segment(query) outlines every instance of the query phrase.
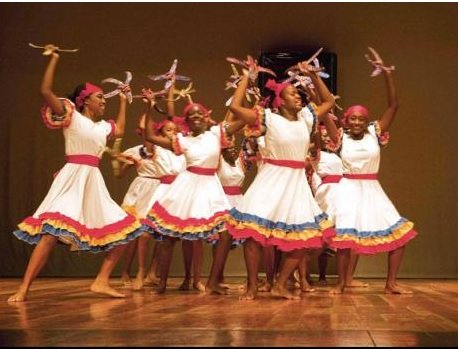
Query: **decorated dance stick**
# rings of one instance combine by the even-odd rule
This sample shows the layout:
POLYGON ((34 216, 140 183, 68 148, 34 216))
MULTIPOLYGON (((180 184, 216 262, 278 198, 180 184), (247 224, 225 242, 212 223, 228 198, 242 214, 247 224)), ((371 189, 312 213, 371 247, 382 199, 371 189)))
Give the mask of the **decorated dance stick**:
POLYGON ((178 100, 181 98, 185 98, 186 96, 189 100, 190 96, 190 94, 196 92, 196 90, 192 88, 192 82, 184 89, 179 90, 172 86, 172 92, 174 97, 176 95, 177 97, 171 100, 165 99, 168 101, 173 101, 173 102, 178 100))
MULTIPOLYGON (((123 82, 119 80, 112 77, 102 80, 102 83, 113 83, 117 85, 116 89, 108 93, 104 94, 104 98, 110 98, 121 93, 123 88, 129 85, 132 79, 132 75, 130 71, 126 71, 126 78, 125 82, 123 82)), ((130 91, 125 93, 128 100, 129 104, 133 102, 132 101, 133 97, 131 92, 130 91)))
POLYGON ((52 44, 48 44, 44 46, 34 45, 36 44, 30 43, 28 45, 33 48, 39 49, 43 49, 44 50, 42 54, 46 56, 49 55, 50 55, 54 52, 76 52, 80 49, 62 49, 52 44))
POLYGON ((312 62, 315 67, 315 68, 318 72, 318 75, 323 78, 326 79, 330 77, 330 75, 328 73, 324 72, 324 67, 321 67, 318 58, 314 58, 312 62))
MULTIPOLYGON (((238 71, 234 64, 231 64, 231 68, 233 73, 225 84, 226 85, 225 90, 234 89, 236 89, 242 78, 242 77, 238 71)), ((250 95, 254 96, 255 100, 258 101, 260 100, 261 96, 259 88, 258 88, 254 86, 253 87, 249 87, 246 91, 246 92, 245 96, 248 102, 251 102, 251 98, 250 95)), ((226 101, 225 105, 228 106, 231 104, 232 100, 232 96, 226 101)))
POLYGON ((276 77, 276 74, 270 69, 259 66, 257 60, 253 59, 250 55, 248 55, 246 60, 241 60, 236 58, 230 57, 226 57, 226 60, 231 63, 239 65, 247 69, 248 69, 249 73, 250 80, 254 81, 257 77, 258 72, 264 72, 273 76, 276 77))
MULTIPOLYGON (((312 62, 316 59, 323 49, 324 48, 320 48, 307 60, 299 63, 305 64, 310 71, 319 72, 323 70, 323 68, 318 66, 317 68, 315 65, 311 65, 312 62)), ((286 72, 287 73, 290 71, 295 72, 299 70, 299 64, 295 64, 287 69, 286 72)))
MULTIPOLYGON (((342 111, 344 109, 338 104, 336 103, 338 102, 335 102, 335 106, 338 110, 342 111)), ((336 100, 342 98, 338 95, 331 95, 334 97, 335 101, 336 101, 336 100)))
POLYGON ((189 77, 181 75, 177 75, 176 72, 178 60, 176 58, 173 62, 171 67, 169 71, 163 74, 159 75, 148 75, 148 78, 154 81, 165 80, 166 80, 164 87, 165 90, 167 90, 171 87, 175 80, 184 81, 189 81, 192 79, 189 77))
POLYGON ((372 54, 374 58, 375 59, 371 59, 369 55, 365 53, 365 57, 369 63, 371 63, 374 68, 374 69, 370 76, 373 77, 380 75, 383 70, 388 71, 393 71, 395 70, 395 66, 387 67, 383 65, 383 61, 379 55, 373 48, 369 47, 368 48, 369 50, 372 54))

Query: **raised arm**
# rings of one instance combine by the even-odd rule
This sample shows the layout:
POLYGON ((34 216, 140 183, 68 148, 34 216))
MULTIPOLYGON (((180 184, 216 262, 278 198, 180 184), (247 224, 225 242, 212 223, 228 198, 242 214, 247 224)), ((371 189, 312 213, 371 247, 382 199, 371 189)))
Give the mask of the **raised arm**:
POLYGON ((119 108, 118 115, 116 121, 115 137, 121 137, 124 135, 125 129, 126 118, 127 102, 127 98, 126 93, 130 91, 130 86, 126 85, 121 88, 121 93, 119 93, 119 108))
POLYGON ((257 119, 257 114, 255 110, 243 106, 243 101, 245 97, 246 90, 248 86, 249 80, 248 71, 244 70, 244 75, 241 80, 237 88, 234 93, 231 104, 229 108, 230 112, 232 112, 234 117, 234 121, 228 122, 227 132, 230 134, 233 134, 243 127, 246 124, 252 124, 256 123, 257 119))
POLYGON ((167 114, 169 117, 173 117, 176 116, 175 111, 174 92, 175 85, 175 81, 174 80, 168 91, 167 92, 167 114))
POLYGON ((325 84, 316 72, 309 69, 309 66, 305 63, 298 63, 299 70, 310 77, 318 95, 321 101, 321 105, 317 105, 316 112, 317 117, 320 118, 325 115, 333 108, 335 104, 335 100, 333 96, 330 92, 325 84))
POLYGON ((387 91, 388 103, 388 107, 383 114, 379 120, 380 129, 382 133, 388 131, 388 130, 395 118, 396 113, 399 106, 396 92, 394 84, 394 80, 392 74, 392 69, 385 67, 383 61, 378 53, 374 49, 369 47, 369 50, 372 56, 374 62, 380 65, 385 80, 387 91))
MULTIPOLYGON (((339 132, 337 127, 331 116, 330 117, 329 112, 319 117, 319 121, 323 123, 327 130, 329 136, 331 140, 335 143, 337 143, 339 139, 339 132)), ((307 88, 306 92, 310 102, 312 102, 319 106, 322 104, 322 98, 320 92, 315 88, 307 88)), ((320 139, 319 138, 319 133, 316 138, 320 139)))
MULTIPOLYGON (((57 64, 59 59, 59 55, 56 51, 50 54, 50 60, 45 71, 40 88, 40 92, 45 101, 51 108, 54 113, 58 115, 62 115, 65 111, 62 103, 54 93, 52 90, 54 77, 57 64)), ((54 45, 46 45, 52 48, 54 45)))
POLYGON ((172 140, 167 137, 160 135, 155 134, 153 130, 154 130, 153 124, 154 124, 153 116, 153 112, 155 103, 154 95, 151 90, 147 89, 143 89, 141 94, 145 97, 142 99, 145 104, 146 123, 145 128, 145 141, 149 142, 173 151, 172 140))

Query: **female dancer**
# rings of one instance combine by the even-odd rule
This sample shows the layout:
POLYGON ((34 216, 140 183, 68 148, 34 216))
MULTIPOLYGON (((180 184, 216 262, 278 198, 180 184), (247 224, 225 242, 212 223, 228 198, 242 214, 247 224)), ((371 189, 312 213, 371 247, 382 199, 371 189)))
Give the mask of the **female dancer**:
POLYGON ((40 91, 47 105, 42 108, 42 116, 45 123, 49 128, 62 128, 65 141, 66 164, 56 176, 47 195, 35 213, 22 222, 14 233, 18 238, 32 244, 37 244, 31 256, 22 282, 17 293, 10 297, 7 301, 24 301, 32 282, 45 264, 51 251, 58 241, 70 245, 71 249, 94 252, 109 251, 95 280, 90 287, 91 291, 115 297, 125 297, 109 285, 109 276, 124 250, 127 242, 136 238, 140 233, 140 223, 131 215, 125 213, 110 197, 102 176, 98 168, 99 161, 105 149, 107 138, 122 136, 124 132, 126 108, 126 92, 130 89, 126 85, 120 95, 120 106, 117 121, 107 122, 103 120, 98 121, 105 111, 105 101, 102 89, 90 83, 86 83, 77 87, 70 100, 57 98, 52 89, 54 75, 59 56, 53 45, 47 45, 52 52, 43 78, 40 91))
MULTIPOLYGON (((350 256, 350 248, 359 254, 374 254, 388 251, 388 272, 385 289, 386 293, 401 294, 412 293, 397 285, 396 278, 402 259, 406 244, 418 234, 413 229, 413 223, 400 216, 396 209, 381 187, 377 177, 380 161, 380 148, 388 142, 387 132, 395 117, 398 107, 398 103, 391 68, 385 67, 381 58, 374 49, 369 48, 375 63, 382 72, 386 82, 388 98, 388 106, 379 120, 369 123, 369 113, 366 107, 359 105, 350 106, 344 114, 346 132, 342 137, 342 148, 340 153, 343 165, 343 178, 339 184, 339 194, 337 198, 335 217, 337 235, 332 244, 339 249, 337 256, 339 268, 339 281, 332 293, 340 293, 344 292, 347 267, 350 256)), ((337 129, 330 131, 330 136, 337 140, 337 129)))
POLYGON ((324 97, 323 103, 319 106, 309 105, 303 109, 301 97, 294 86, 287 83, 277 84, 271 79, 266 86, 275 92, 274 107, 278 109, 278 113, 274 113, 271 109, 263 109, 258 107, 254 110, 241 106, 248 82, 246 79, 242 80, 235 93, 230 109, 239 118, 259 118, 258 124, 265 136, 265 151, 267 155, 261 168, 240 204, 232 210, 229 222, 229 231, 235 239, 245 238, 245 258, 248 274, 248 287, 241 299, 253 300, 257 293, 257 277, 260 254, 260 245, 274 245, 286 253, 279 277, 271 291, 273 295, 289 299, 298 299, 287 290, 286 282, 304 254, 305 248, 320 248, 325 237, 332 235, 331 225, 314 200, 310 189, 307 184, 305 173, 305 159, 308 151, 311 134, 317 122, 316 117, 322 118, 334 106, 334 99, 316 73, 310 71, 306 63, 300 63, 298 66, 302 73, 310 75, 311 79, 324 97))

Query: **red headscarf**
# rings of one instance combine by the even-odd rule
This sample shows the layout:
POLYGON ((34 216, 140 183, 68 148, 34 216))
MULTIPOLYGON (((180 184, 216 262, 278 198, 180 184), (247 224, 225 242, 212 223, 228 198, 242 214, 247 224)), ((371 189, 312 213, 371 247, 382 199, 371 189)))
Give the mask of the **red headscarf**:
POLYGON ((282 105, 283 105, 284 101, 280 96, 280 95, 283 90, 284 89, 290 85, 290 83, 282 82, 284 83, 276 83, 274 79, 269 79, 265 85, 265 87, 271 90, 275 93, 275 97, 272 103, 273 107, 278 108, 282 105))
POLYGON ((92 94, 92 93, 101 92, 102 90, 101 88, 86 81, 84 89, 81 91, 76 99, 75 103, 77 108, 80 109, 82 108, 84 104, 84 100, 92 94))
POLYGON ((347 124, 348 120, 348 117, 355 113, 360 113, 363 117, 368 118, 369 112, 367 108, 361 105, 353 105, 346 109, 346 110, 343 115, 343 120, 344 124, 347 124))

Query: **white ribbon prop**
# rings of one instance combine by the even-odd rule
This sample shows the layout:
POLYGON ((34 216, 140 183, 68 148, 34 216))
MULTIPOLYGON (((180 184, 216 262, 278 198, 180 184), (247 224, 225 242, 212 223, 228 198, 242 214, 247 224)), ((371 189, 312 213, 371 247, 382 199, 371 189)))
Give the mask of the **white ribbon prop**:
MULTIPOLYGON (((117 79, 111 77, 103 80, 102 79, 102 83, 112 83, 117 85, 116 89, 108 93, 104 94, 104 98, 110 98, 122 92, 123 87, 128 86, 129 86, 130 83, 132 79, 132 75, 130 71, 126 71, 126 78, 125 82, 123 82, 117 79)), ((132 101, 133 97, 131 92, 130 91, 125 93, 128 100, 129 104, 133 102, 132 101)))

